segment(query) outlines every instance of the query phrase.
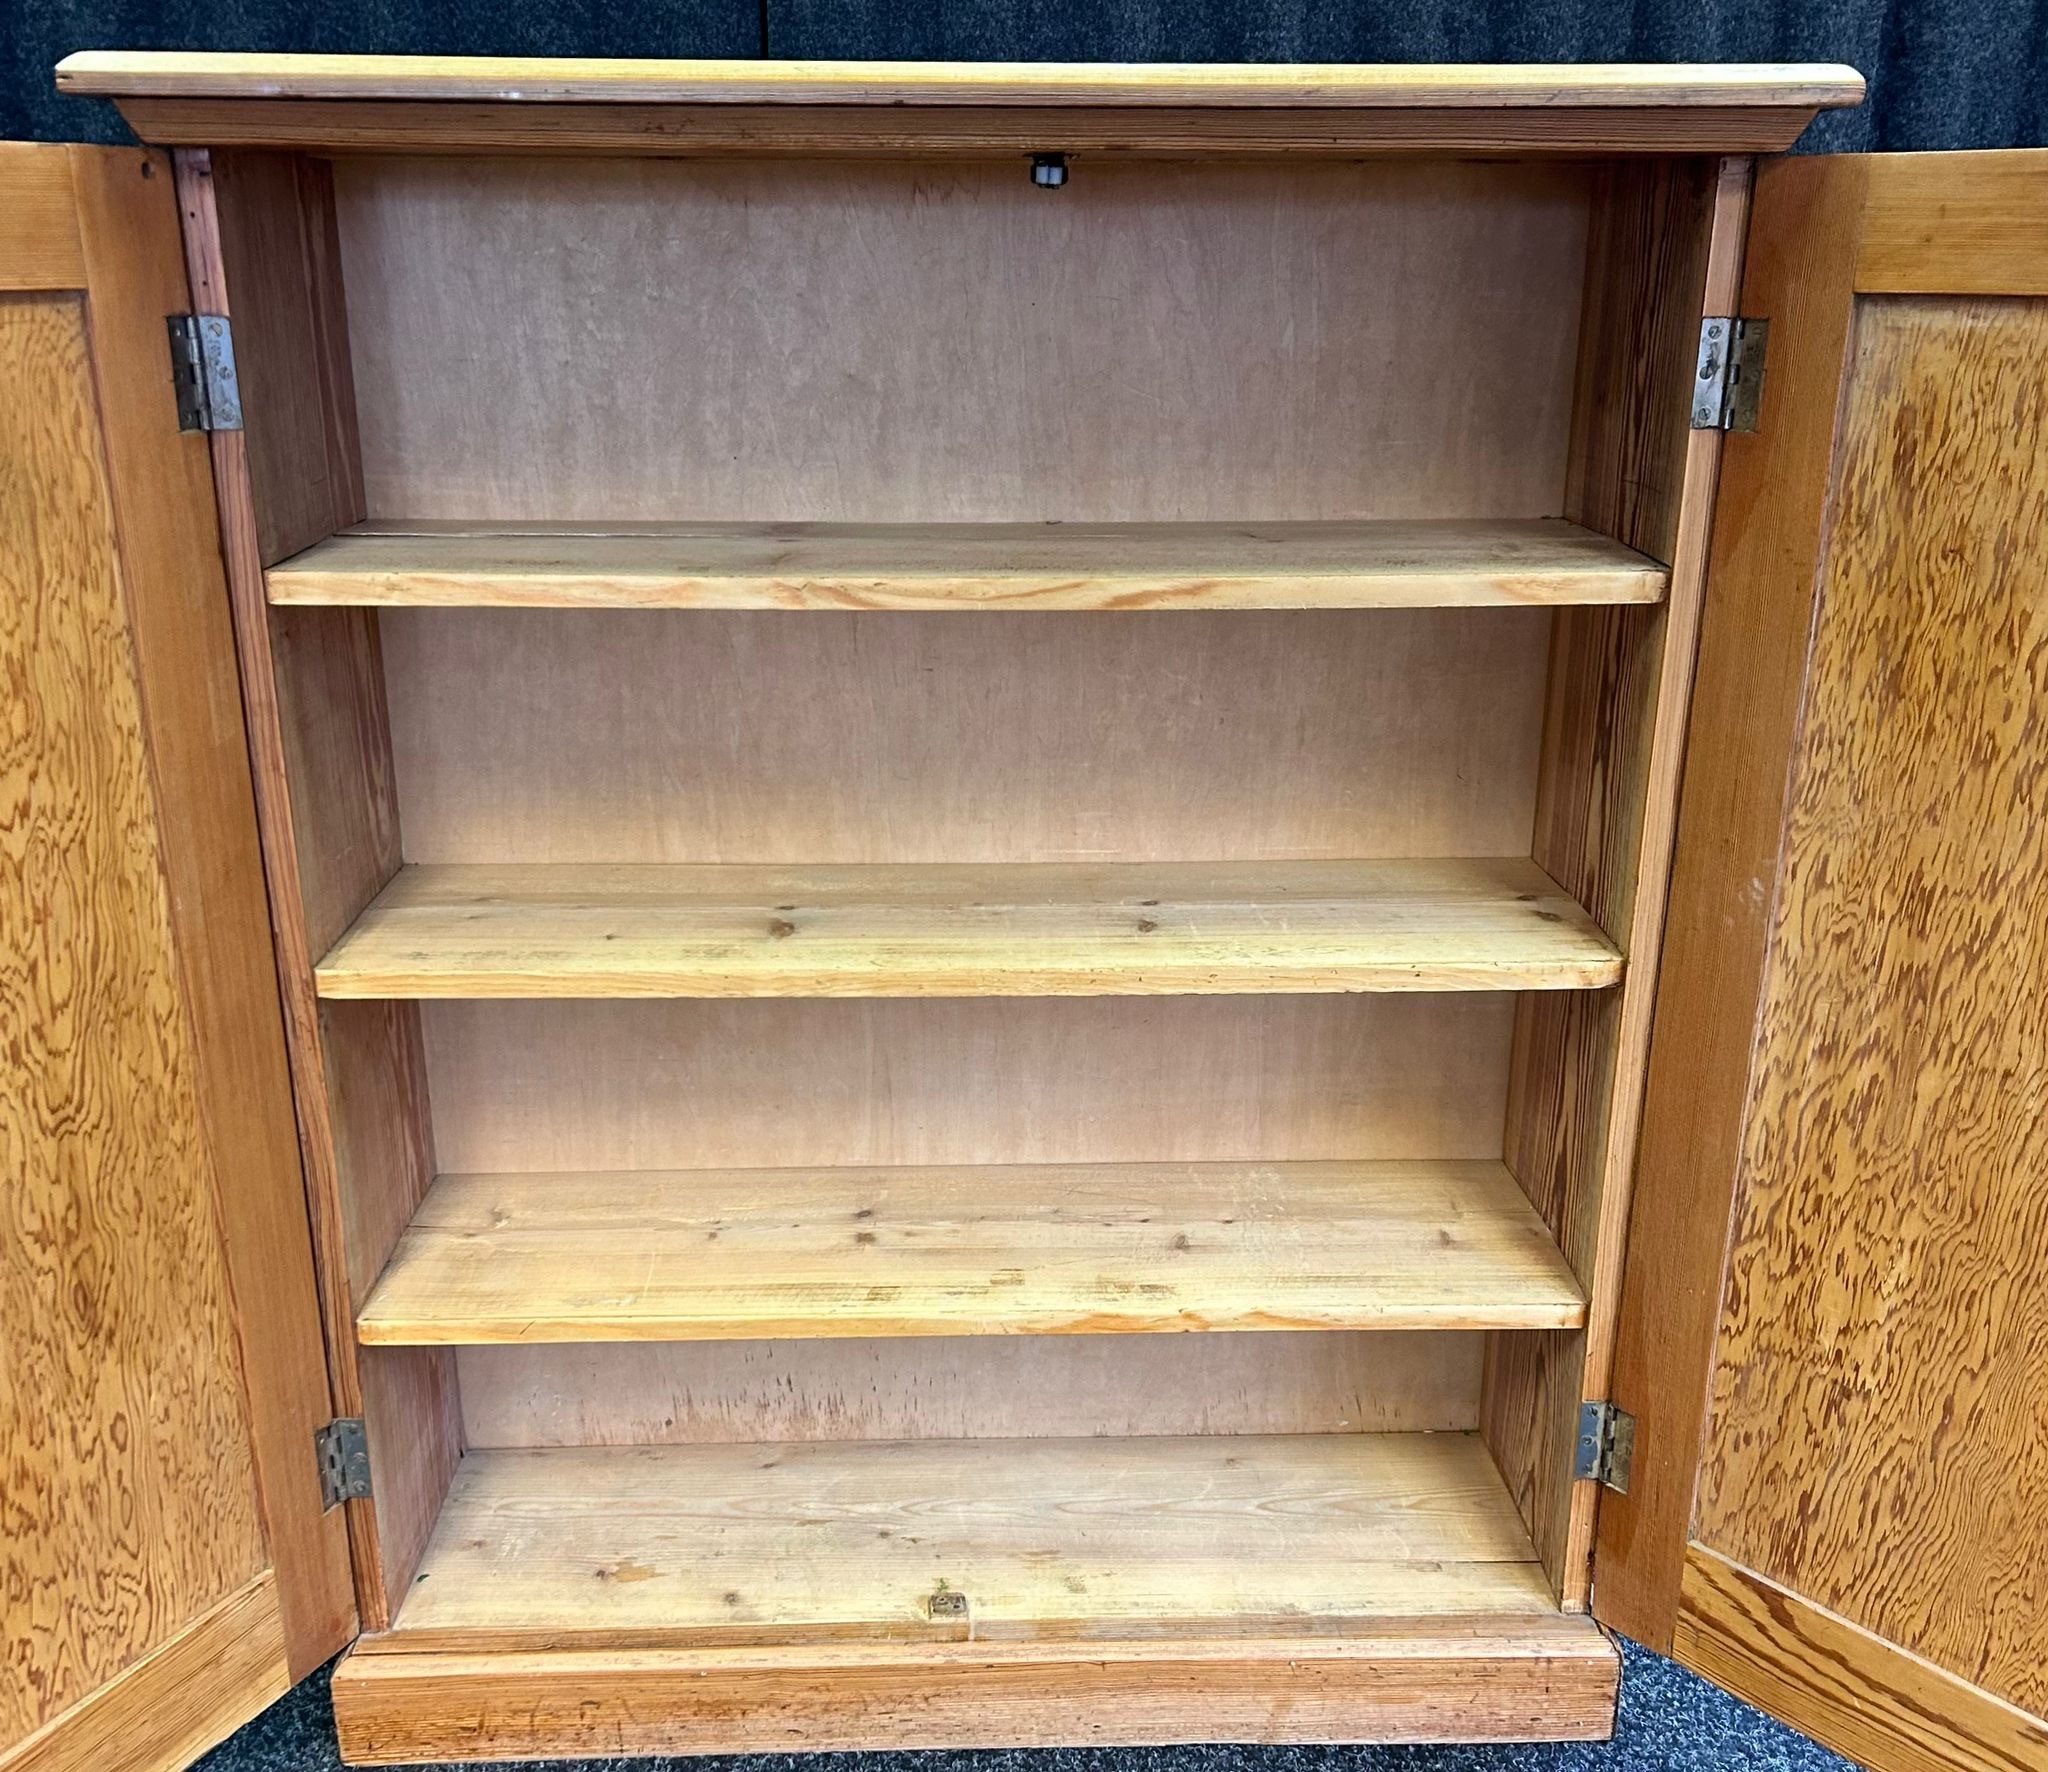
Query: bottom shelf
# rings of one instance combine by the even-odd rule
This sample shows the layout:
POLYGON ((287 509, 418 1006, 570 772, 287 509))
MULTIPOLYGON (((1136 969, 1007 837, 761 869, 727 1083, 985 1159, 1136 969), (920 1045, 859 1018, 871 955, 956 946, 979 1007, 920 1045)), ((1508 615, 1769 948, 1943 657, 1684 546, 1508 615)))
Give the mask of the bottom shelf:
POLYGON ((334 1702, 345 1755, 358 1763, 548 1755, 1199 1741, 1513 1740, 1603 1737, 1612 1726, 1616 1654, 1589 1619, 1561 1615, 1513 1503, 1476 1435, 1451 1433, 745 1444, 469 1452, 463 1461, 394 1629, 364 1642, 335 1675, 334 1702))
POLYGON ((1550 1615, 1557 1604, 1518 1514, 1484 1446, 1470 1433, 815 1442, 470 1452, 464 1459, 389 1639, 405 1648, 658 1647, 846 1641, 1047 1640, 1173 1635, 1304 1635, 1386 1618, 1550 1615))

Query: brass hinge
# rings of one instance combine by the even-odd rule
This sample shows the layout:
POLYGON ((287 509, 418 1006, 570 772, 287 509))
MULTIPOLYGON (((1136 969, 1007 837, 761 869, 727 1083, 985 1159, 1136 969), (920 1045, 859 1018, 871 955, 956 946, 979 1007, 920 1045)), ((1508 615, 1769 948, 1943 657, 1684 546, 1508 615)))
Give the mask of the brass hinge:
POLYGON ((1610 1402, 1582 1402, 1574 1468, 1575 1480, 1594 1480, 1619 1493, 1628 1493, 1636 1428, 1635 1417, 1610 1402))
POLYGON ((324 1511, 350 1499, 367 1498, 372 1494, 369 1456, 364 1421, 360 1418, 337 1418, 315 1432, 315 1443, 324 1511))
POLYGON ((241 431, 243 422, 230 322, 226 315, 169 315, 168 320, 172 374, 180 431, 241 431))
POLYGON ((1744 432, 1756 432, 1765 370, 1769 322, 1737 316, 1709 317, 1702 320, 1692 401, 1691 428, 1744 432))

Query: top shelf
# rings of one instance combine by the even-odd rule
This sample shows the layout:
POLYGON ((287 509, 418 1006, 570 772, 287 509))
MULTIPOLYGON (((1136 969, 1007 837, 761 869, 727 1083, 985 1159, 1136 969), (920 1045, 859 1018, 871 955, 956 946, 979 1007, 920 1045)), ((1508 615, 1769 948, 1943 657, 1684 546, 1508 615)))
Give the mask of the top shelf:
POLYGON ((1397 65, 1351 64, 1100 64, 474 58, 83 51, 58 64, 59 90, 115 98, 144 139, 175 145, 257 145, 437 151, 500 149, 780 154, 1117 150, 1138 153, 1583 152, 1759 152, 1787 147, 1818 110, 1860 103, 1864 82, 1851 67, 1821 64, 1397 65))
POLYGON ((373 524, 331 537, 268 572, 269 598, 277 604, 776 609, 1058 610, 1255 609, 1647 603, 1662 599, 1668 576, 1664 567, 1621 544, 1564 521, 1503 521, 1055 524, 724 524, 606 527, 373 524))

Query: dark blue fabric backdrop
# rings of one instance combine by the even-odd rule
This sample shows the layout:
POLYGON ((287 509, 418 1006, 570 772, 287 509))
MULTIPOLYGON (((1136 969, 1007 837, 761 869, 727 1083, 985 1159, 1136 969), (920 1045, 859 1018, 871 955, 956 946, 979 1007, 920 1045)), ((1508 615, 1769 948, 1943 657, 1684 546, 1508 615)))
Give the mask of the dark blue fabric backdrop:
POLYGON ((1832 149, 1915 149, 2048 144, 2048 0, 1518 0, 638 0, 376 0, 360 5, 271 0, 0 0, 0 136, 125 140, 109 108, 55 96, 48 71, 61 54, 83 46, 445 53, 1121 60, 1394 61, 1820 60, 1851 62, 1871 80, 1865 109, 1821 119, 1803 146, 1832 149))

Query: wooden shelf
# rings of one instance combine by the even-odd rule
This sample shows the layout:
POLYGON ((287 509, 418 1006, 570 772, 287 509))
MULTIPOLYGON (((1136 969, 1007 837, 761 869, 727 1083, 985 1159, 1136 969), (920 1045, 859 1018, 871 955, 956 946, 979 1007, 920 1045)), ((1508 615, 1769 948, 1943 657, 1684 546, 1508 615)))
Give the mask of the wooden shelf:
POLYGON ((1513 1502, 1476 1434, 1420 1434, 688 1445, 471 1452, 464 1457, 388 1643, 402 1649, 609 1647, 1141 1636, 1311 1636, 1383 1619, 1556 1617, 1556 1601, 1513 1502), (931 1606, 939 1592, 966 1596, 964 1618, 931 1606))
POLYGON ((445 1175, 429 1191, 358 1319, 362 1342, 386 1345, 1213 1330, 1569 1328, 1584 1323, 1585 1300, 1549 1233, 1504 1165, 1482 1161, 1153 1164, 445 1175))
POLYGON ((1020 996, 1579 989, 1616 983, 1622 960, 1587 914, 1530 861, 1456 859, 1238 864, 743 866, 432 865, 404 867, 316 968, 318 993, 329 998, 475 998, 1020 996))
POLYGON ((786 609, 1042 610, 1247 609, 1644 603, 1664 596, 1666 569, 1619 543, 1563 521, 1512 521, 907 525, 736 524, 618 529, 370 524, 322 542, 268 572, 269 599, 278 604, 786 609))

